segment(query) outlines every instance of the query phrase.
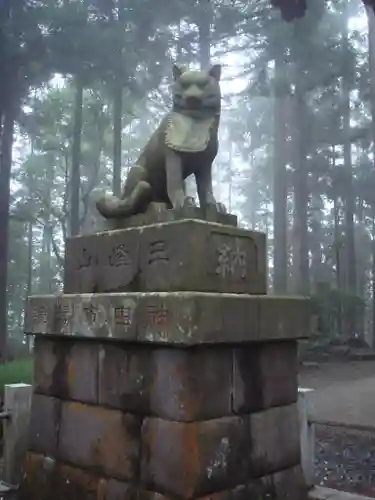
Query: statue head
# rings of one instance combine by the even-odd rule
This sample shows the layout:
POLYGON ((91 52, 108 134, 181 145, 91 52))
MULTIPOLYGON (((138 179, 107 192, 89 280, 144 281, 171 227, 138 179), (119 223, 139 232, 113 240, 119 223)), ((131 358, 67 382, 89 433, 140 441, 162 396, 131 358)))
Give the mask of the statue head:
POLYGON ((173 90, 173 110, 184 114, 208 116, 219 115, 221 106, 221 92, 219 83, 221 75, 221 65, 213 65, 208 72, 204 71, 200 71, 186 70, 176 65, 173 65, 173 75, 174 79, 173 90))

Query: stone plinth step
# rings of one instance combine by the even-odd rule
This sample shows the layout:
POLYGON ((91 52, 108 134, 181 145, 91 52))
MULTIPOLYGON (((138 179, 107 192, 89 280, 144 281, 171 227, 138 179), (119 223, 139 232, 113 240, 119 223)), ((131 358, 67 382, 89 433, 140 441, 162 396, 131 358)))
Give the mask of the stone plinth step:
POLYGON ((182 220, 141 227, 136 227, 69 238, 66 245, 64 293, 82 293, 158 291, 190 291, 265 294, 267 270, 266 261, 266 238, 264 234, 224 225, 197 220, 182 220))
POLYGON ((153 342, 187 345, 214 343, 259 342, 277 340, 307 338, 309 330, 309 300, 305 298, 238 294, 222 294, 195 292, 159 292, 153 293, 67 294, 59 296, 31 296, 26 307, 25 332, 31 334, 74 336, 132 341, 153 342))
POLYGON ((155 202, 150 204, 146 212, 135 215, 124 219, 118 218, 103 220, 102 227, 110 230, 151 225, 157 223, 169 222, 187 219, 197 219, 237 227, 237 216, 226 213, 221 213, 215 210, 209 210, 205 212, 199 207, 193 205, 187 206, 180 210, 171 209, 167 209, 165 204, 155 202))

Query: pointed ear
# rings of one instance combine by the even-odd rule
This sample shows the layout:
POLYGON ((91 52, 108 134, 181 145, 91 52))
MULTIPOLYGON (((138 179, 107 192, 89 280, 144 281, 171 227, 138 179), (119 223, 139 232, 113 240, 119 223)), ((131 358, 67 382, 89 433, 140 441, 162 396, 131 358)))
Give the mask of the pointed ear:
POLYGON ((211 76, 217 81, 219 82, 221 77, 221 65, 219 64, 218 64, 211 66, 211 67, 208 73, 211 76))
POLYGON ((182 68, 181 68, 175 64, 173 64, 172 70, 174 81, 178 80, 183 72, 182 68))

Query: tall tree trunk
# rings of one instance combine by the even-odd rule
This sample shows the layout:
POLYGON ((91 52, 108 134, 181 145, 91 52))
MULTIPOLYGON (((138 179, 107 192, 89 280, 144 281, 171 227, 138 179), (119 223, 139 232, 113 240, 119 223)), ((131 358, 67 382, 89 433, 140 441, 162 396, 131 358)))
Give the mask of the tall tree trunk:
POLYGON ((210 0, 200 0, 199 6, 200 8, 196 11, 199 12, 199 17, 197 20, 198 31, 199 37, 199 60, 200 66, 202 70, 208 70, 210 63, 211 55, 210 57, 211 34, 212 6, 210 0))
MULTIPOLYGON (((352 153, 350 131, 350 84, 348 81, 347 75, 351 78, 348 74, 352 68, 344 68, 344 74, 342 80, 343 115, 344 155, 345 189, 345 206, 344 210, 345 224, 345 264, 347 280, 346 281, 346 288, 349 293, 355 295, 357 292, 357 277, 355 243, 354 214, 355 210, 355 198, 353 186, 352 153)), ((348 26, 349 18, 347 0, 344 7, 344 27, 342 37, 342 47, 344 58, 347 58, 350 49, 349 44, 348 26)), ((347 335, 354 335, 356 332, 356 308, 351 306, 347 308, 346 316, 347 335)))
MULTIPOLYGON (((275 293, 285 293, 287 290, 287 190, 286 165, 286 153, 285 149, 286 141, 286 118, 285 107, 288 97, 287 93, 289 89, 281 88, 275 88, 274 105, 274 137, 273 172, 273 203, 274 207, 273 212, 274 234, 274 266, 273 287, 275 293)), ((282 79, 285 72, 285 65, 282 52, 279 57, 275 60, 275 83, 278 79, 282 79)))
POLYGON ((373 212, 372 215, 372 333, 371 337, 372 337, 370 344, 373 349, 375 346, 375 207, 371 207, 373 212))
MULTIPOLYGON (((120 197, 121 189, 121 174, 122 152, 122 123, 123 103, 124 61, 124 50, 123 41, 120 36, 118 39, 117 53, 119 62, 117 74, 115 78, 114 87, 113 112, 113 171, 112 186, 113 194, 120 197)), ((119 34, 125 22, 125 6, 123 0, 118 0, 117 18, 116 23, 118 27, 119 34)))
POLYGON ((27 224, 27 243, 28 241, 27 248, 28 249, 27 256, 27 278, 25 296, 26 294, 25 301, 26 301, 28 297, 32 294, 32 285, 33 263, 33 222, 29 221, 27 224))
MULTIPOLYGON (((333 210, 334 214, 334 233, 333 237, 334 243, 335 260, 336 272, 336 286, 338 291, 342 291, 341 266, 341 246, 340 225, 339 214, 338 199, 336 195, 333 200, 334 204, 333 210)), ((337 326, 338 334, 342 334, 342 312, 341 299, 338 305, 337 316, 337 326)))
MULTIPOLYGON (((373 10, 370 6, 366 6, 366 10, 368 26, 368 36, 369 58, 370 88, 371 119, 371 129, 373 152, 373 160, 375 164, 375 15, 373 10)), ((373 222, 372 245, 372 338, 371 347, 375 347, 375 196, 374 194, 373 211, 373 222)))
POLYGON ((71 236, 79 235, 80 227, 80 176, 81 154, 81 141, 83 117, 83 84, 80 78, 76 78, 75 86, 74 119, 74 125, 72 151, 72 166, 70 182, 71 201, 70 206, 70 232, 71 236))
POLYGON ((113 133, 113 182, 112 188, 114 196, 120 196, 121 190, 121 173, 122 151, 122 120, 123 98, 123 87, 121 79, 119 77, 115 84, 113 107, 113 122, 114 126, 113 133))
POLYGON ((295 92, 293 102, 294 115, 293 138, 292 144, 293 150, 294 184, 294 207, 293 230, 293 272, 294 292, 301 294, 309 294, 309 271, 308 248, 308 220, 307 216, 308 198, 308 175, 306 161, 306 139, 305 126, 307 118, 306 113, 306 106, 304 93, 300 83, 300 77, 297 70, 296 75, 295 92))
POLYGON ((8 309, 7 292, 8 260, 8 242, 10 190, 10 183, 12 160, 12 153, 14 125, 19 106, 19 97, 15 94, 7 96, 7 107, 4 111, 4 116, 1 145, 0 148, 0 243, 0 339, 0 359, 4 361, 6 353, 7 331, 7 313, 8 309))
POLYGON ((228 177, 229 175, 228 182, 228 209, 229 213, 231 213, 232 207, 232 203, 233 183, 233 170, 232 172, 233 166, 233 143, 234 142, 230 141, 229 149, 228 168, 228 177))

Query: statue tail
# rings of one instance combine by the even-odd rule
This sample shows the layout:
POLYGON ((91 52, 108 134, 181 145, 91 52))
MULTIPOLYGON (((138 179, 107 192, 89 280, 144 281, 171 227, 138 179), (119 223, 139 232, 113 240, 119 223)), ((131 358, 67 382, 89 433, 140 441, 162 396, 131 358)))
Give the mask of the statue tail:
POLYGON ((134 207, 129 198, 121 199, 114 196, 108 196, 108 195, 97 201, 96 205, 97 209, 102 216, 108 219, 113 218, 125 218, 130 216, 134 214, 134 207))

